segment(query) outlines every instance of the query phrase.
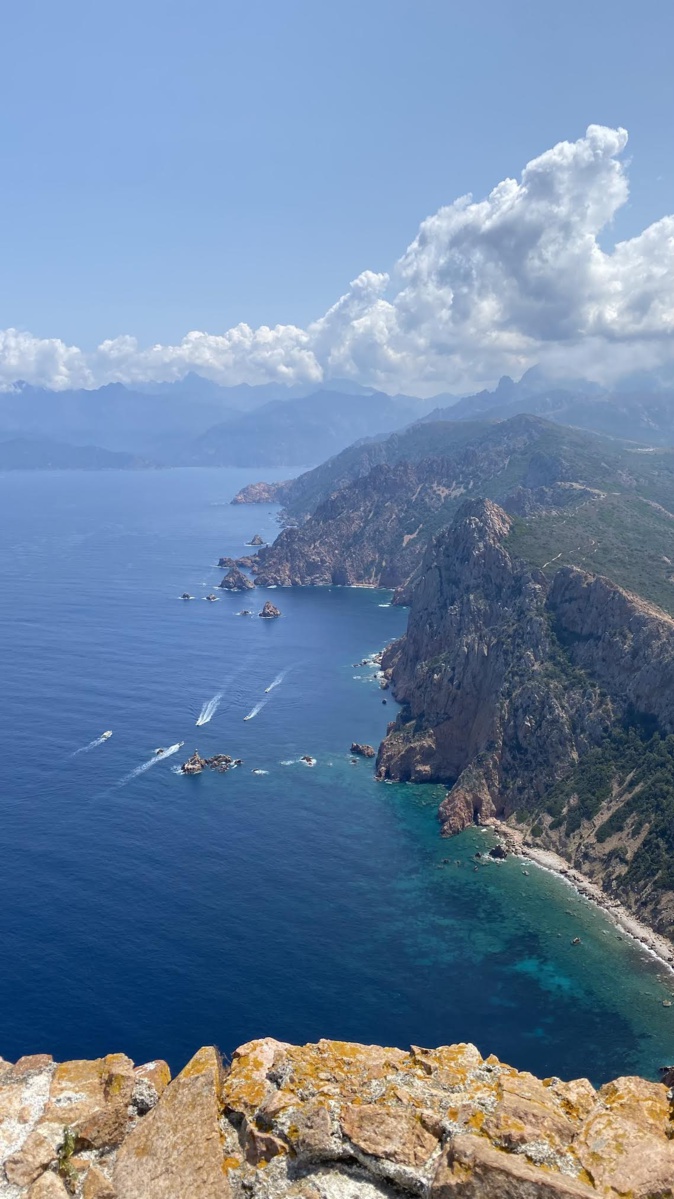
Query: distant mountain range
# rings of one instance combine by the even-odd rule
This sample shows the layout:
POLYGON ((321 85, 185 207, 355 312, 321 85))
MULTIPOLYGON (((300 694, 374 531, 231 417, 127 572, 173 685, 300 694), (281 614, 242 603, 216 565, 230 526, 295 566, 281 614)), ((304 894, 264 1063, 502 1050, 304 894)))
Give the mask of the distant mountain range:
POLYGON ((665 387, 666 380, 656 375, 627 379, 619 389, 607 391, 584 380, 568 380, 551 383, 535 368, 526 373, 518 383, 504 376, 496 388, 465 397, 447 407, 436 408, 423 419, 473 420, 477 418, 504 420, 521 413, 539 415, 555 422, 602 433, 616 438, 657 446, 674 445, 674 384, 665 387))
POLYGON ((74 447, 93 447, 150 459, 156 465, 295 466, 319 462, 361 437, 382 435, 423 416, 430 404, 407 396, 392 397, 344 382, 344 391, 269 386, 225 388, 193 375, 177 383, 133 390, 116 383, 92 391, 82 390, 55 392, 19 383, 13 391, 0 394, 0 437, 6 442, 5 461, 11 465, 11 442, 17 441, 17 456, 23 464, 28 447, 20 448, 23 440, 46 439, 74 447))
MULTIPOLYGON (((26 443, 45 438, 61 445, 60 456, 67 463, 64 447, 86 447, 130 455, 160 466, 204 465, 277 467, 319 463, 362 439, 380 440, 395 430, 422 421, 500 421, 525 412, 550 420, 653 446, 674 445, 674 380, 655 372, 627 379, 611 393, 583 379, 550 380, 536 367, 516 382, 505 376, 494 389, 458 399, 445 393, 427 401, 404 395, 391 396, 346 380, 335 380, 322 389, 308 384, 286 387, 277 384, 222 386, 193 373, 174 383, 138 384, 135 389, 116 383, 93 390, 51 391, 18 382, 11 392, 0 393, 0 438, 5 441, 4 461, 12 466, 12 442, 16 442, 16 465, 32 457, 39 468, 40 452, 26 443)), ((307 493, 301 515, 310 512, 314 498, 307 493)), ((379 451, 371 444, 366 454, 373 465, 379 451)), ((293 502, 299 514, 301 508, 297 486, 293 502)), ((405 456, 403 440, 396 451, 405 456)))
POLYGON ((149 460, 124 452, 112 451, 95 446, 72 446, 48 438, 27 436, 0 440, 0 470, 85 470, 89 471, 112 470, 146 469, 153 465, 149 460))
POLYGON ((377 391, 367 396, 342 394, 331 391, 319 391, 305 397, 267 403, 253 411, 219 423, 185 445, 177 461, 189 465, 252 466, 279 466, 317 462, 341 450, 355 440, 385 434, 408 423, 415 416, 414 400, 393 398, 377 391))

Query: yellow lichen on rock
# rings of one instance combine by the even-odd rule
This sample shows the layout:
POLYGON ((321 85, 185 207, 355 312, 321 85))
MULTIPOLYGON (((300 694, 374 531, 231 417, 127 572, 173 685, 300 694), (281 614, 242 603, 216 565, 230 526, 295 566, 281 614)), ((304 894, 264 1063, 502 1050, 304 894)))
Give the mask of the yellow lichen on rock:
POLYGON ((405 1196, 447 1199, 674 1199, 674 1124, 671 1097, 664 1086, 637 1078, 620 1078, 596 1091, 588 1080, 539 1079, 481 1054, 472 1044, 404 1050, 326 1040, 300 1047, 265 1038, 242 1046, 225 1069, 215 1048, 202 1048, 172 1083, 163 1062, 135 1068, 123 1055, 54 1067, 50 1060, 0 1067, 0 1111, 10 1114, 0 1131, 1 1159, 10 1199, 177 1199, 399 1199, 405 1196), (62 1148, 55 1147, 56 1112, 71 1117, 69 1171, 59 1176, 62 1148), (90 1128, 119 1127, 119 1104, 131 1094, 121 1142, 92 1144, 90 1128))

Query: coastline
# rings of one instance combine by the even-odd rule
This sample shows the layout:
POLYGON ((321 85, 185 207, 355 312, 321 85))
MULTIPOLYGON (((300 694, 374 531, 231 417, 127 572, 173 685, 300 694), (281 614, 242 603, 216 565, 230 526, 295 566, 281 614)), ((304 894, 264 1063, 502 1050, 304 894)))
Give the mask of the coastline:
POLYGON ((666 937, 656 932, 627 909, 621 902, 606 895, 599 885, 591 881, 556 852, 532 845, 524 840, 524 835, 495 817, 484 824, 494 830, 510 853, 539 867, 559 877, 581 895, 603 911, 622 932, 640 945, 642 949, 656 959, 674 976, 674 944, 666 937))

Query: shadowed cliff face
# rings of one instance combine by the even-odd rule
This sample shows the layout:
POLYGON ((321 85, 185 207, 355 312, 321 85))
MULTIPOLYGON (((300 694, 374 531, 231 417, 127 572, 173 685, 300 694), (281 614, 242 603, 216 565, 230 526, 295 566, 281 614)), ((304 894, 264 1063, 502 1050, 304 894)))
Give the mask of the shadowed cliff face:
POLYGON ((553 580, 548 601, 560 639, 573 663, 585 670, 624 705, 631 706, 637 713, 655 718, 661 730, 668 734, 674 732, 674 620, 657 608, 638 597, 615 586, 610 580, 575 569, 566 568, 557 572, 553 580))
POLYGON ((451 798, 442 806, 446 831, 457 831, 474 820, 504 810, 504 783, 508 785, 510 811, 523 797, 538 798, 588 743, 600 736, 611 713, 594 687, 570 687, 550 669, 554 648, 546 602, 548 587, 544 575, 511 558, 503 543, 510 529, 510 517, 489 500, 465 503, 451 528, 441 533, 427 551, 414 595, 406 635, 386 652, 382 666, 391 674, 396 698, 404 705, 403 712, 379 750, 379 776, 451 783, 451 798))
POLYGON ((225 1068, 215 1048, 203 1047, 172 1082, 162 1061, 138 1067, 121 1053, 93 1061, 53 1063, 47 1055, 24 1058, 14 1065, 0 1061, 0 1193, 11 1199, 230 1199, 393 1199, 426 1195, 430 1199, 667 1199, 674 1197, 674 1149, 671 1102, 665 1085, 624 1077, 595 1090, 588 1080, 539 1079, 479 1053, 471 1043, 408 1051, 325 1040, 299 1047, 268 1038, 243 1045, 225 1068))
POLYGON ((403 711, 380 748, 377 767, 382 777, 448 782, 453 788, 442 808, 447 831, 455 831, 481 815, 507 814, 522 804, 531 807, 588 747, 598 743, 612 723, 631 709, 655 718, 666 733, 674 728, 674 620, 606 580, 569 567, 559 571, 549 585, 542 573, 513 558, 504 546, 511 520, 499 507, 487 500, 465 503, 452 525, 428 547, 414 595, 406 634, 386 652, 383 662, 403 711))

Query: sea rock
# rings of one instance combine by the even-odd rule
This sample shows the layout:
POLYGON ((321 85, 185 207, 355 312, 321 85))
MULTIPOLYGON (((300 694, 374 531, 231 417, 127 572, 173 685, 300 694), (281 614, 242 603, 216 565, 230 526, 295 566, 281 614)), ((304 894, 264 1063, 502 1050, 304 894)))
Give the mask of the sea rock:
POLYGON ((253 590, 254 584, 237 566, 232 566, 228 571, 219 585, 220 588, 232 591, 240 591, 253 590))
POLYGON ((258 547, 266 544, 260 535, 256 533, 246 545, 258 547))
POLYGON ((187 775, 191 775, 199 773, 207 766, 207 760, 203 758, 199 755, 198 750, 195 750, 192 756, 181 765, 181 772, 187 775))
POLYGON ((266 619, 273 619, 281 616, 280 610, 273 604, 269 601, 266 601, 263 606, 262 610, 260 611, 259 616, 266 619))
POLYGON ((229 569, 237 565, 237 560, 229 556, 221 556, 218 560, 218 567, 226 569, 229 569))
POLYGON ((230 755, 224 754, 216 754, 204 759, 196 749, 194 753, 181 767, 182 774, 193 775, 201 772, 206 768, 216 770, 222 773, 227 771, 234 765, 242 765, 242 759, 233 759, 230 755))
POLYGON ((354 743, 351 744, 350 751, 353 754, 367 758, 373 758, 376 756, 376 752, 374 748, 368 744, 354 743))

